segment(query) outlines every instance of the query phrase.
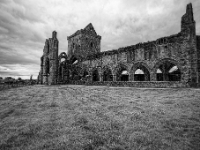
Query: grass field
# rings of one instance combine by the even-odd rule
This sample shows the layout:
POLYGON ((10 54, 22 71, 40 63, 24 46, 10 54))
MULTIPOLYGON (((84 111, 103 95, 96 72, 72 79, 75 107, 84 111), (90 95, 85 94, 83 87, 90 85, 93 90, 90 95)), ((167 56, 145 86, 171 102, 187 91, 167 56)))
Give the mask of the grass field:
POLYGON ((45 149, 100 150, 160 150, 195 150, 200 149, 200 89, 145 89, 122 87, 90 86, 76 86, 72 85, 52 86, 47 86, 38 85, 34 86, 22 87, 4 91, 0 91, 0 150, 6 149, 21 150, 38 149, 36 150, 45 149))

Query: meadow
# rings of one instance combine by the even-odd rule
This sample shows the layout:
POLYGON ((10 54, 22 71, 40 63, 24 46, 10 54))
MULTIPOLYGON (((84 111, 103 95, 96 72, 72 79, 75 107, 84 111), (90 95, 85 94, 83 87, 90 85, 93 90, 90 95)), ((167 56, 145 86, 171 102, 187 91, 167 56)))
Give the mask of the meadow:
POLYGON ((39 85, 29 86, 16 88, 0 91, 0 149, 27 150, 41 150, 45 149, 66 150, 154 150, 198 150, 200 147, 200 89, 190 88, 159 88, 161 89, 147 88, 115 87, 101 86, 65 85, 49 86, 39 85))

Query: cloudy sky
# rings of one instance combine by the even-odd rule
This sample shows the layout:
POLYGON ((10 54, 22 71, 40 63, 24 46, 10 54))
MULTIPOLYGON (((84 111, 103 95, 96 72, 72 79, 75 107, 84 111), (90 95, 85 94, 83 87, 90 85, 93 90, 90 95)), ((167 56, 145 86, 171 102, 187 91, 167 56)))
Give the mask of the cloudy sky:
POLYGON ((20 77, 25 78, 29 78, 31 74, 36 80, 40 66, 40 58, 43 52, 43 50, 45 39, 50 38, 53 30, 58 31, 59 49, 59 53, 63 52, 67 52, 67 37, 79 29, 84 28, 87 24, 92 23, 97 33, 102 36, 101 51, 104 51, 135 44, 139 42, 144 42, 153 40, 165 36, 178 33, 180 30, 180 23, 181 17, 185 12, 185 8, 188 3, 192 2, 194 11, 194 15, 196 22, 197 34, 200 34, 200 0, 0 0, 0 76, 2 77, 11 76, 16 78, 20 77))

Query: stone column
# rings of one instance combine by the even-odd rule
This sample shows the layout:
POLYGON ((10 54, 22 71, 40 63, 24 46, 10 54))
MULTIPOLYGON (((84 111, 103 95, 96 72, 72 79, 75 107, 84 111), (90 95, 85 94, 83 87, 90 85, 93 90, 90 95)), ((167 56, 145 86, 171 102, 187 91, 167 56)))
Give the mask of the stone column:
POLYGON ((156 81, 156 72, 152 71, 151 73, 150 71, 150 81, 156 81))
POLYGON ((49 41, 51 43, 48 45, 52 46, 50 48, 50 75, 49 80, 50 78, 49 83, 50 85, 55 84, 57 84, 58 70, 58 46, 57 33, 58 32, 54 31, 53 30, 52 37, 49 41))
POLYGON ((134 74, 132 73, 130 73, 129 77, 129 81, 134 81, 134 74))
POLYGON ((48 75, 44 74, 43 77, 43 84, 47 85, 48 83, 48 75))
POLYGON ((100 82, 104 81, 103 80, 103 76, 104 75, 100 74, 100 82))
POLYGON ((113 81, 116 81, 116 75, 113 75, 113 81))

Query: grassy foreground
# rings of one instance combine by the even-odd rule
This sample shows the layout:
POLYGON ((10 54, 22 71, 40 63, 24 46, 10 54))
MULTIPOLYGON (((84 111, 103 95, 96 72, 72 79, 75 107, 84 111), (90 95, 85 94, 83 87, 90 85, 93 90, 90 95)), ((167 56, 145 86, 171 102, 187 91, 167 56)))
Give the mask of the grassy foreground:
POLYGON ((196 150, 200 148, 200 89, 143 89, 123 87, 89 86, 75 86, 71 85, 53 86, 47 86, 37 85, 35 86, 23 87, 12 89, 5 91, 0 91, 0 150, 6 149, 21 150, 37 149, 38 150, 42 149, 97 150, 151 150, 196 150))

